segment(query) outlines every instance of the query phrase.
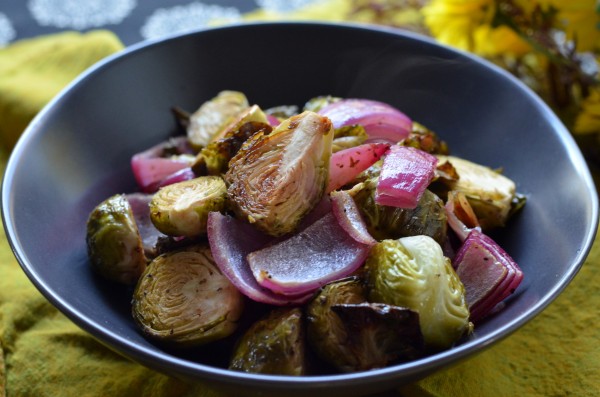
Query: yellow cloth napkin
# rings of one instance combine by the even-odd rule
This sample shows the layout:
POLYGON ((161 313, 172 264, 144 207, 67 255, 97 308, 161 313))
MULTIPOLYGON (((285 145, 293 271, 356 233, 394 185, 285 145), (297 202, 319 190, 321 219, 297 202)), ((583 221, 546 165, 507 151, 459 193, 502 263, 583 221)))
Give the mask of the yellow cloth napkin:
MULTIPOLYGON (((126 359, 106 348, 56 310, 31 284, 14 259, 2 228, 0 234, 0 396, 77 396, 154 396, 159 397, 224 396, 205 385, 186 382, 148 369, 126 359)), ((600 245, 596 243, 580 273, 560 297, 544 312, 510 337, 476 356, 413 384, 402 387, 386 395, 393 396, 591 396, 600 395, 600 328, 598 324, 600 296, 596 291, 600 281, 600 245)), ((62 87, 89 65, 122 47, 118 40, 109 32, 93 32, 88 34, 66 33, 20 42, 0 51, 0 123, 2 142, 9 148, 34 114, 62 87)), ((6 152, 0 156, 0 172, 6 161, 6 152)))
POLYGON ((50 36, 21 41, 0 50, 0 130, 0 144, 7 148, 12 147, 29 122, 42 106, 46 104, 53 96, 75 77, 97 61, 123 48, 119 39, 112 33, 105 31, 97 31, 82 35, 76 32, 67 32, 50 36))

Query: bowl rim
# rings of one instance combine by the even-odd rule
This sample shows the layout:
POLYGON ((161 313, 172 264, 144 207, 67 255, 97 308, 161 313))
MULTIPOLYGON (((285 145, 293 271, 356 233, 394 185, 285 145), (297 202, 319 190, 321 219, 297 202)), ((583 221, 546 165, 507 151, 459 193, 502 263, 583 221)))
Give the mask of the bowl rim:
POLYGON ((598 199, 595 185, 588 166, 571 134, 543 100, 522 82, 500 67, 471 53, 445 45, 423 35, 386 26, 352 22, 288 21, 273 22, 244 22, 199 29, 189 32, 139 42, 101 60, 83 72, 57 94, 34 118, 23 133, 10 154, 4 172, 0 199, 2 220, 9 245, 22 269, 30 280, 43 296, 78 326, 115 351, 149 367, 163 372, 181 374, 201 380, 214 380, 232 385, 284 388, 294 387, 303 390, 340 386, 349 387, 366 382, 387 381, 396 377, 419 379, 433 372, 484 350, 513 333, 540 313, 559 296, 579 271, 590 251, 596 235, 598 224, 598 199), (466 58, 500 75, 521 89, 538 109, 550 120, 587 188, 593 219, 574 261, 549 292, 528 310, 480 339, 464 342, 450 349, 419 359, 375 370, 353 373, 296 377, 279 375, 249 374, 211 366, 176 357, 166 352, 152 350, 121 337, 91 319, 84 313, 76 309, 62 297, 50 289, 37 273, 34 266, 27 261, 11 218, 13 202, 10 196, 10 188, 22 153, 39 132, 46 119, 57 105, 73 90, 87 79, 113 63, 156 46, 187 37, 225 30, 245 30, 263 26, 299 26, 307 28, 324 27, 335 29, 365 30, 398 36, 438 47, 466 58))

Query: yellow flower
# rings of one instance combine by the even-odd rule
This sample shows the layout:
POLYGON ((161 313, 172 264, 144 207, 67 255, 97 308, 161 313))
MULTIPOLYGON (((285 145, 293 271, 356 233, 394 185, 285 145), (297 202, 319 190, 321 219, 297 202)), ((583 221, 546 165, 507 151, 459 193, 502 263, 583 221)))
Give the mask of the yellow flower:
POLYGON ((547 9, 551 6, 558 10, 557 20, 567 34, 568 39, 577 38, 577 51, 590 51, 600 48, 600 5, 596 5, 596 0, 536 0, 539 5, 547 9))
POLYGON ((484 56, 493 56, 503 54, 519 55, 530 51, 530 46, 512 30, 505 26, 495 27, 491 26, 496 10, 496 2, 492 0, 432 0, 423 10, 425 24, 437 40, 445 44, 449 45, 484 56))
POLYGON ((573 131, 580 134, 600 133, 600 87, 594 87, 582 103, 582 108, 576 119, 573 131))

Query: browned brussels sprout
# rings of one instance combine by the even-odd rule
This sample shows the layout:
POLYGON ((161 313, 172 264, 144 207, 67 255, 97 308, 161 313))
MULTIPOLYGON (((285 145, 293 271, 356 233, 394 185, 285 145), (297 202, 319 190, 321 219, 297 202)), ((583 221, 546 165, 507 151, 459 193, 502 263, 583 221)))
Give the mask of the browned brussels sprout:
POLYGON ((454 167, 459 179, 453 180, 440 179, 448 185, 448 189, 463 193, 466 197, 474 211, 483 230, 488 230, 505 225, 509 217, 514 211, 514 205, 522 205, 522 201, 517 200, 516 187, 514 182, 497 171, 485 166, 477 164, 467 160, 452 156, 446 156, 438 155, 439 163, 443 164, 448 162, 454 167))
POLYGON ((189 141, 195 148, 199 149, 207 145, 212 141, 214 137, 219 135, 223 129, 227 127, 234 117, 250 106, 246 97, 243 93, 235 91, 222 91, 215 97, 210 100, 203 103, 198 110, 191 114, 187 130, 187 134, 189 141))
POLYGON ((426 348, 433 350, 449 348, 463 336, 471 332, 473 325, 469 321, 469 311, 467 307, 464 287, 451 265, 450 260, 444 257, 441 246, 428 236, 415 236, 392 240, 384 240, 373 247, 366 262, 367 277, 369 288, 369 301, 383 303, 411 309, 419 314, 420 325, 426 348))
POLYGON ((284 121, 269 135, 258 133, 250 138, 230 161, 228 170, 224 177, 228 185, 228 195, 233 209, 239 217, 247 220, 265 233, 275 236, 279 236, 293 231, 304 215, 310 211, 321 199, 327 186, 333 129, 330 120, 311 112, 305 112, 284 121))
POLYGON ((165 186, 155 193, 150 204, 150 215, 152 222, 158 230, 167 235, 176 236, 195 237, 205 235, 209 212, 224 210, 226 203, 226 187, 222 178, 217 176, 203 176, 191 180, 180 182, 165 186))
POLYGON ((145 268, 147 263, 141 238, 132 209, 125 195, 117 194, 103 201, 90 213, 87 223, 87 231, 86 240, 88 255, 93 269, 109 280, 125 284, 134 284, 138 279, 145 268))
POLYGON ((304 374, 306 370, 305 353, 305 334, 301 308, 280 308, 274 309, 265 316, 254 323, 244 334, 238 342, 229 365, 230 369, 243 372, 299 376, 304 374))
POLYGON ((448 154, 449 151, 448 146, 443 140, 441 140, 437 134, 421 124, 413 121, 412 125, 412 129, 408 137, 401 141, 401 145, 413 147, 432 154, 448 154))
POLYGON ((212 141, 200 151, 196 158, 192 168, 196 175, 219 175, 227 171, 229 162, 238 151, 246 140, 259 131, 267 135, 272 131, 272 127, 268 123, 264 114, 255 104, 247 110, 233 126, 226 131, 223 137, 212 141))
POLYGON ((169 252, 156 257, 149 265, 141 276, 133 294, 132 305, 133 318, 147 337, 177 345, 199 345, 231 335, 236 329, 244 304, 244 299, 240 293, 221 272, 214 262, 208 245, 193 245, 182 249, 169 252))
POLYGON ((411 209, 379 205, 375 202, 376 178, 371 178, 353 187, 350 191, 364 219, 370 233, 376 240, 393 239, 403 237, 419 235, 426 235, 431 237, 441 245, 445 243, 447 232, 447 217, 442 199, 430 191, 426 190, 415 208, 411 209))
POLYGON ((384 367, 392 363, 416 359, 424 353, 424 347, 423 336, 421 332, 418 312, 406 308, 380 303, 365 303, 356 304, 337 304, 332 306, 332 310, 340 319, 347 331, 348 339, 343 341, 346 358, 350 352, 353 356, 352 365, 339 369, 354 371, 358 371, 384 367))

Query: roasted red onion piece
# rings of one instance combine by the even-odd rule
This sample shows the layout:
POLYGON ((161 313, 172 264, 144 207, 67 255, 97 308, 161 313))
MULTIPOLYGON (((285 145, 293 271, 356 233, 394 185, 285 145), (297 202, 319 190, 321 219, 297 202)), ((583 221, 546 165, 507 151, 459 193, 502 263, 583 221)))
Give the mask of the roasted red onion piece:
POLYGON ((196 178, 195 174, 190 167, 186 167, 179 170, 167 176, 161 180, 157 182, 151 184, 147 186, 146 191, 151 192, 155 192, 162 187, 170 185, 179 182, 187 181, 196 178))
POLYGON ((326 191, 329 192, 336 190, 353 180, 356 176, 379 160, 384 153, 389 149, 389 144, 380 142, 378 143, 368 143, 342 150, 332 154, 330 162, 329 173, 329 183, 326 191))
POLYGON ((366 99, 343 99, 325 106, 318 111, 318 113, 329 118, 332 122, 335 128, 351 125, 362 125, 369 136, 369 141, 381 141, 395 143, 405 139, 409 134, 412 129, 412 120, 397 109, 385 103, 366 99))
POLYGON ((186 137, 177 137, 156 145, 145 151, 135 154, 131 159, 131 165, 134 176, 138 185, 142 191, 149 193, 155 191, 157 185, 161 181, 174 173, 183 169, 189 167, 194 158, 186 137))
POLYGON ((415 208, 424 192, 433 178, 437 162, 436 157, 418 149, 407 147, 392 145, 384 158, 383 164, 377 185, 375 200, 377 204, 402 208, 415 208))
POLYGON ((247 254, 262 248, 270 242, 273 238, 259 231, 247 223, 217 212, 211 212, 208 217, 207 232, 212 255, 218 267, 229 280, 245 295, 255 301, 280 306, 291 304, 300 304, 306 302, 313 294, 301 294, 294 296, 283 296, 263 287, 258 284, 249 267, 246 258, 247 254))
POLYGON ((302 231, 285 240, 257 251, 248 254, 247 259, 253 274, 259 284, 277 293, 298 295, 304 293, 309 293, 329 282, 340 278, 349 275, 362 265, 370 249, 370 245, 359 243, 344 230, 333 214, 329 213, 302 231))
POLYGON ((466 239, 472 229, 476 228, 481 232, 481 228, 474 212, 465 196, 463 192, 450 191, 448 194, 448 198, 445 207, 446 215, 447 213, 448 224, 460 240, 462 242, 466 239))
POLYGON ((132 193, 125 196, 130 205, 142 240, 142 243, 146 257, 150 259, 154 258, 159 253, 157 248, 159 239, 167 236, 161 232, 151 223, 149 204, 152 198, 152 194, 132 193))
POLYGON ((468 236, 454 258, 454 266, 459 277, 465 286, 467 303, 471 314, 471 321, 476 322, 488 315, 494 307, 514 292, 523 279, 523 273, 517 264, 494 240, 474 228, 468 236))
POLYGON ((366 225, 355 202, 348 192, 344 191, 336 191, 331 193, 332 209, 333 213, 343 230, 359 243, 371 246, 375 245, 377 242, 369 233, 366 225))

